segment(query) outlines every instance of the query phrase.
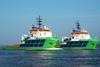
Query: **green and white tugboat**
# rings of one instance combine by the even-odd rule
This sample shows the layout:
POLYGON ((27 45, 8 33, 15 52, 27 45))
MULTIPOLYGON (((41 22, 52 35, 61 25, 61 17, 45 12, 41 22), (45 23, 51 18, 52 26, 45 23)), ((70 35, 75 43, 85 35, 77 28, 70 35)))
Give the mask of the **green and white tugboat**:
POLYGON ((21 43, 19 44, 15 44, 9 45, 3 48, 5 49, 24 50, 56 50, 71 49, 96 49, 97 43, 97 39, 91 38, 90 34, 84 29, 80 27, 79 21, 77 22, 75 30, 74 28, 72 32, 71 32, 69 37, 64 37, 61 39, 62 38, 53 37, 52 33, 49 28, 43 25, 42 24, 42 18, 41 20, 40 15, 37 19, 37 26, 32 25, 32 26, 29 30, 29 34, 27 35, 22 35, 21 43))
POLYGON ((91 38, 90 34, 84 29, 80 27, 79 21, 77 21, 76 28, 74 29, 73 30, 70 34, 70 36, 68 37, 63 37, 62 39, 62 43, 60 47, 64 49, 96 49, 97 44, 97 40, 93 38, 91 38))
POLYGON ((29 35, 22 35, 21 43, 20 44, 10 45, 4 48, 7 49, 14 49, 29 50, 54 50, 63 49, 58 47, 60 47, 61 39, 57 38, 58 37, 54 37, 53 38, 52 33, 49 28, 43 25, 42 24, 42 19, 40 17, 40 15, 37 19, 37 26, 32 25, 31 29, 29 29, 29 35))

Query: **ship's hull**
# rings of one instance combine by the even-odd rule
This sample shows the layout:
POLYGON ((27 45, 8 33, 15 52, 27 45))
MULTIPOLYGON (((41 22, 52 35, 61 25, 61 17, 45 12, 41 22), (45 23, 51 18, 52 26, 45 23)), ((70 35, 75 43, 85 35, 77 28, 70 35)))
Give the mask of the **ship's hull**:
POLYGON ((22 48, 14 48, 10 47, 9 49, 8 47, 3 49, 10 50, 26 50, 35 51, 39 51, 52 50, 64 50, 61 48, 44 48, 36 47, 38 48, 33 47, 29 47, 25 48, 26 47, 22 48))
POLYGON ((64 44, 61 44, 60 47, 64 49, 96 49, 97 45, 97 40, 95 39, 88 39, 90 40, 86 40, 74 41, 69 41, 64 44))
POLYGON ((12 50, 10 49, 15 50, 61 50, 63 48, 59 48, 60 46, 61 40, 58 38, 40 38, 40 39, 26 40, 25 43, 21 44, 18 46, 7 46, 3 48, 5 49, 7 49, 12 50))
POLYGON ((98 42, 94 39, 85 40, 81 41, 70 41, 65 43, 67 44, 61 44, 61 41, 59 39, 51 38, 45 38, 47 39, 38 39, 34 40, 37 41, 35 43, 31 42, 34 44, 28 43, 27 44, 28 40, 25 44, 21 44, 18 46, 7 46, 3 49, 16 50, 73 50, 71 49, 76 50, 79 49, 77 50, 86 49, 84 50, 91 49, 96 49, 97 43, 98 42), (41 41, 43 41, 43 42, 39 43, 41 42, 37 42, 40 40, 41 41), (43 40, 44 40, 46 41, 44 42, 43 40))

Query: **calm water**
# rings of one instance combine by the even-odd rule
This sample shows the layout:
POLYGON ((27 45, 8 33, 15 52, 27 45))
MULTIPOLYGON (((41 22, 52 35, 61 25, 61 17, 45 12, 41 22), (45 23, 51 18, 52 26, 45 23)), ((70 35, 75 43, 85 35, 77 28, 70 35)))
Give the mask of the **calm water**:
POLYGON ((100 49, 96 49, 98 50, 62 50, 56 51, 58 50, 54 51, 25 51, 9 50, 0 50, 0 67, 100 67, 100 49))

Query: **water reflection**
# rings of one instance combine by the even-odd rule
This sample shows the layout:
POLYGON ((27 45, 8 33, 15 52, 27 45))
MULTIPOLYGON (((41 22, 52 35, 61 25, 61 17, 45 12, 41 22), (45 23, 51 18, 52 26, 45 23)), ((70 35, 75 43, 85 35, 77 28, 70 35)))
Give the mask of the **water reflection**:
POLYGON ((100 51, 99 49, 97 50, 68 50, 52 51, 12 51, 0 50, 0 66, 3 67, 100 67, 100 51))

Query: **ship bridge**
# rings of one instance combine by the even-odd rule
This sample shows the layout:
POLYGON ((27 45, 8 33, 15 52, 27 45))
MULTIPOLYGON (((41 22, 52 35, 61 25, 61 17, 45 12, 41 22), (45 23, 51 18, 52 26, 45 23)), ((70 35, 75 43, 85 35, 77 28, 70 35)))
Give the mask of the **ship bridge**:
POLYGON ((74 41, 82 40, 86 40, 91 38, 89 33, 84 29, 80 27, 80 25, 79 21, 77 21, 76 26, 75 30, 74 28, 70 35, 71 40, 74 41))

